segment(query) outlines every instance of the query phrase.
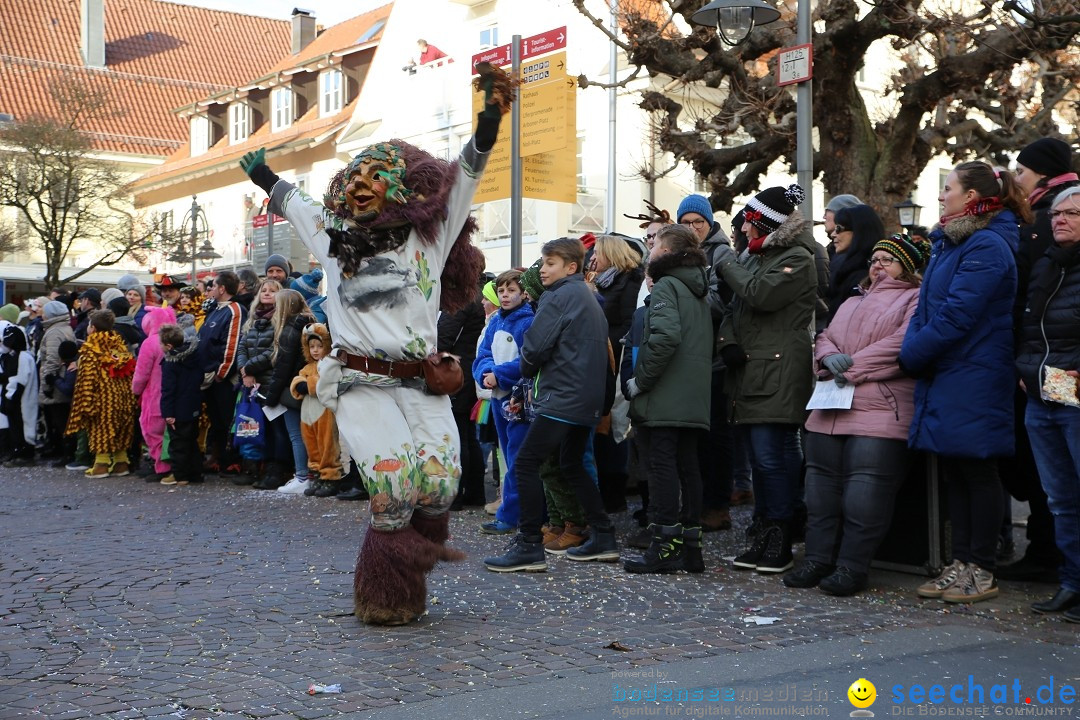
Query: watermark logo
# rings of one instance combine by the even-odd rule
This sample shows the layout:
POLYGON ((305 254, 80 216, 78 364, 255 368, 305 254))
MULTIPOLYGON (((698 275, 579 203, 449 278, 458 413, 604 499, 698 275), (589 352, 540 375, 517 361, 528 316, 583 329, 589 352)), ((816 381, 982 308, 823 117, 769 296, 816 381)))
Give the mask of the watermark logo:
POLYGON ((850 713, 850 717, 874 717, 874 713, 867 709, 874 704, 876 697, 876 688, 871 682, 864 678, 858 678, 849 688, 847 694, 849 701, 856 709, 850 713))

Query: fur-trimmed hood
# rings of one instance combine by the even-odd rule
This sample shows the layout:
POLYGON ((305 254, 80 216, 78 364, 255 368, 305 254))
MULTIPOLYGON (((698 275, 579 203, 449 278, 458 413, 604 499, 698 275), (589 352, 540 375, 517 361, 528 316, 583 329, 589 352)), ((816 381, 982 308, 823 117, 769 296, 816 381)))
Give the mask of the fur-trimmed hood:
POLYGON ((960 244, 976 232, 987 228, 993 220, 1001 211, 979 215, 965 215, 954 219, 948 222, 943 226, 939 224, 935 225, 934 230, 941 230, 945 238, 953 244, 960 244))
POLYGON ((805 219, 799 209, 795 209, 781 225, 772 233, 767 236, 763 244, 764 253, 773 248, 784 248, 802 245, 810 249, 809 243, 813 242, 812 235, 812 222, 805 219))
POLYGON ((306 364, 313 362, 309 349, 309 338, 313 336, 317 336, 321 338, 324 349, 324 356, 329 354, 331 347, 331 339, 330 334, 326 325, 321 323, 310 323, 302 330, 302 345, 301 347, 306 364))
POLYGON ((647 267, 647 274, 656 282, 666 276, 672 276, 686 285, 690 292, 699 297, 704 297, 708 290, 708 282, 706 271, 708 265, 705 253, 700 249, 696 248, 688 251, 667 253, 650 262, 647 267))

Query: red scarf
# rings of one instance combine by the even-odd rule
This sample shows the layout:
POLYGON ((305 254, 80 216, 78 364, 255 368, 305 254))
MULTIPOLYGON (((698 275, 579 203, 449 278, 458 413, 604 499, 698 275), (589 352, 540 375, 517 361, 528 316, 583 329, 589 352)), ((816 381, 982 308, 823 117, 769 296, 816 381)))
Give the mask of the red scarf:
POLYGON ((1080 181, 1080 175, 1073 173, 1068 173, 1054 177, 1047 181, 1044 186, 1036 187, 1029 196, 1028 200, 1030 205, 1034 206, 1036 202, 1052 188, 1071 182, 1080 181))
POLYGON ((970 216, 981 215, 1002 210, 1004 206, 1000 197, 996 196, 982 198, 976 198, 968 202, 962 212, 952 215, 943 215, 940 219, 940 225, 944 226, 949 222, 958 218, 966 216, 970 216))
POLYGON ((764 247, 766 239, 770 236, 764 235, 753 239, 749 240, 748 247, 748 252, 751 254, 762 254, 766 248, 764 247))

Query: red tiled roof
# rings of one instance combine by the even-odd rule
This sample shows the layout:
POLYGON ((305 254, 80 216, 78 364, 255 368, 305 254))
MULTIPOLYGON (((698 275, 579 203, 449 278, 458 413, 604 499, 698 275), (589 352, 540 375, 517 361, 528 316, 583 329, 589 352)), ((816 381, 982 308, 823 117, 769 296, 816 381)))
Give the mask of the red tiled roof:
POLYGON ((0 0, 0 113, 11 113, 17 121, 37 114, 61 119, 65 116, 49 92, 64 76, 107 92, 113 112, 87 122, 83 128, 101 149, 142 154, 167 155, 188 139, 187 123, 174 114, 174 109, 262 74, 291 49, 291 22, 186 6, 158 0, 105 0, 106 69, 85 68, 80 51, 80 3, 73 0, 0 0))
POLYGON ((381 21, 384 25, 392 9, 391 3, 344 21, 325 30, 297 55, 287 54, 271 68, 270 73, 279 72, 303 65, 311 60, 333 52, 360 44, 360 38, 364 37, 364 43, 377 41, 381 37, 383 26, 369 36, 365 36, 370 29, 381 21))

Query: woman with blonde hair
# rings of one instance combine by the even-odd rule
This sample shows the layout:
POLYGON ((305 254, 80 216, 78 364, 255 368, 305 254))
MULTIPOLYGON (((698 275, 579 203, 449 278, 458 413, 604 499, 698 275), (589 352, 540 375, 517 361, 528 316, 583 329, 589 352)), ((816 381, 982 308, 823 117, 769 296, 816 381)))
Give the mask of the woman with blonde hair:
POLYGON ((295 290, 285 289, 277 293, 271 323, 273 330, 273 345, 270 358, 273 369, 268 385, 260 390, 267 406, 283 406, 286 412, 270 423, 270 429, 275 435, 276 460, 287 462, 286 448, 290 447, 294 466, 294 477, 283 485, 281 476, 263 479, 262 490, 275 488, 284 493, 299 494, 307 490, 308 472, 308 460, 301 429, 300 401, 293 397, 289 390, 291 382, 305 362, 302 350, 303 329, 316 320, 302 295, 295 290))

